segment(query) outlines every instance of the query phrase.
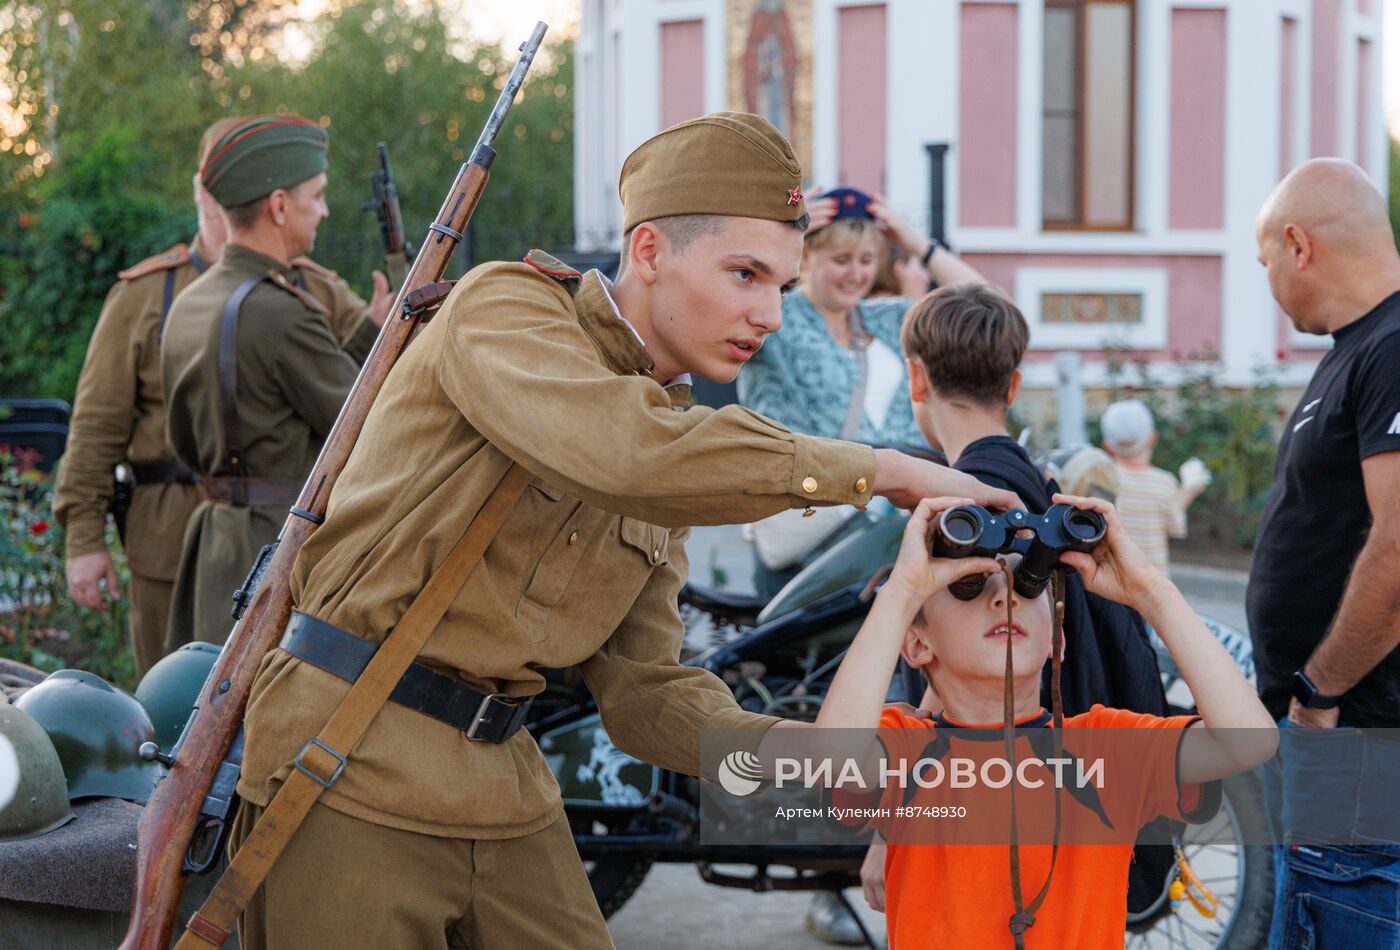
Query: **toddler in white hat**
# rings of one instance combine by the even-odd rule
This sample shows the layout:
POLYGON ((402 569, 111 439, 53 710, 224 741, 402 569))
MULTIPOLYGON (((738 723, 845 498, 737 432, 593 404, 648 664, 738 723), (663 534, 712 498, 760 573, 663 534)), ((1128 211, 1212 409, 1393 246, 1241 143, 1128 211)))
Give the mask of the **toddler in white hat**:
POLYGON ((1100 421, 1103 447, 1115 461, 1118 471, 1117 506, 1122 524, 1130 536, 1157 567, 1166 574, 1169 566, 1168 537, 1186 537, 1186 509, 1210 483, 1210 473, 1199 459, 1192 458, 1181 466, 1179 478, 1151 463, 1152 452, 1158 440, 1151 410, 1139 399, 1129 399, 1113 403, 1105 410, 1100 421))

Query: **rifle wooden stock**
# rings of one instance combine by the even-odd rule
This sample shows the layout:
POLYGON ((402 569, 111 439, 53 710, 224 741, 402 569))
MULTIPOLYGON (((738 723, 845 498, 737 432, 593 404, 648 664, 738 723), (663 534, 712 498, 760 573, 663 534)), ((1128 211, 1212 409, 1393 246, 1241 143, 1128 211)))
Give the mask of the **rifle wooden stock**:
MULTIPOLYGON (((139 825, 136 882, 130 923, 122 945, 123 950, 165 950, 169 945, 183 889, 182 863, 216 772, 240 728, 253 681, 265 654, 277 645, 291 612, 290 574, 295 559, 317 523, 294 513, 286 519, 275 551, 249 606, 235 626, 197 702, 197 713, 186 729, 177 757, 146 805, 139 825)), ((486 164, 473 161, 462 167, 399 292, 395 304, 354 384, 298 499, 297 506, 319 519, 324 516, 328 497, 357 440, 370 409, 392 367, 409 342, 422 313, 403 306, 411 291, 438 281, 447 269, 464 230, 490 177, 486 164)))

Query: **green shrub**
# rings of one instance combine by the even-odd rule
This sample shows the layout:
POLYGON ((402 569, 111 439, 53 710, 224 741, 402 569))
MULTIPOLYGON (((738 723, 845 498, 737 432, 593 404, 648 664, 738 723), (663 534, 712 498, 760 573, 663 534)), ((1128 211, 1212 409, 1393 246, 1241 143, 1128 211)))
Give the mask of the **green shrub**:
MULTIPOLYGON (((1140 398, 1150 407, 1156 420, 1159 439, 1152 464, 1175 473, 1181 463, 1194 456, 1205 462, 1215 480, 1191 508, 1191 536, 1241 548, 1253 548, 1265 500, 1272 486, 1281 413, 1277 383, 1268 370, 1258 370, 1253 387, 1225 387, 1219 381, 1223 367, 1214 353, 1190 356, 1185 375, 1177 387, 1168 389, 1152 377, 1150 365, 1142 360, 1128 364, 1118 352, 1107 353, 1112 399, 1140 398)), ((1100 444, 1097 418, 1090 426, 1090 441, 1100 444)))
MULTIPOLYGON (((134 686, 132 657, 125 640, 128 613, 126 600, 119 600, 105 613, 79 608, 68 596, 64 579, 64 540, 52 517, 52 479, 7 454, 0 454, 0 517, 6 529, 0 535, 0 655, 50 671, 69 666, 85 669, 129 690, 134 686)), ((130 581, 123 557, 113 551, 123 587, 130 581)))

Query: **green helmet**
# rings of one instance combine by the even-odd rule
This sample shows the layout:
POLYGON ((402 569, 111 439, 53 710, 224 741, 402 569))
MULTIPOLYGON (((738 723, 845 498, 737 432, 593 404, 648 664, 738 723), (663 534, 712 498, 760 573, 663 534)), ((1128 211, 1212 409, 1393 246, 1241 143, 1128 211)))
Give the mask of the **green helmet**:
POLYGON ((156 732, 144 707, 134 697, 90 673, 77 670, 59 670, 23 694, 15 704, 43 727, 53 742, 67 778, 70 800, 86 797, 115 797, 145 803, 158 777, 160 768, 155 761, 143 761, 137 752, 142 743, 153 740, 156 732))
POLYGON ((61 826, 75 817, 69 805, 67 788, 61 763, 52 742, 40 726, 27 713, 0 701, 0 841, 31 837, 61 826))
POLYGON ((156 740, 162 752, 169 754, 176 743, 198 698, 201 689, 220 653, 220 647, 204 642, 192 642, 184 645, 152 666, 136 687, 135 696, 146 708, 156 729, 156 740))

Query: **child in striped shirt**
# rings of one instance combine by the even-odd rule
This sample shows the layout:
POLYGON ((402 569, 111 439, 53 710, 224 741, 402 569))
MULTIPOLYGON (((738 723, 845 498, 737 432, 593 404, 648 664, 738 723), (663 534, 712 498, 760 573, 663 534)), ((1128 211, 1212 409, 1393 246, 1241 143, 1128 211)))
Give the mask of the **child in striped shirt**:
POLYGON ((1102 446, 1113 458, 1118 469, 1119 485, 1116 504, 1121 522, 1129 535, 1155 566, 1165 574, 1169 566, 1168 537, 1186 537, 1186 510, 1210 482, 1210 475, 1199 460, 1193 459, 1182 466, 1180 483, 1171 473, 1151 465, 1152 452, 1158 440, 1151 411, 1141 400, 1130 399, 1112 403, 1101 416, 1102 446))

